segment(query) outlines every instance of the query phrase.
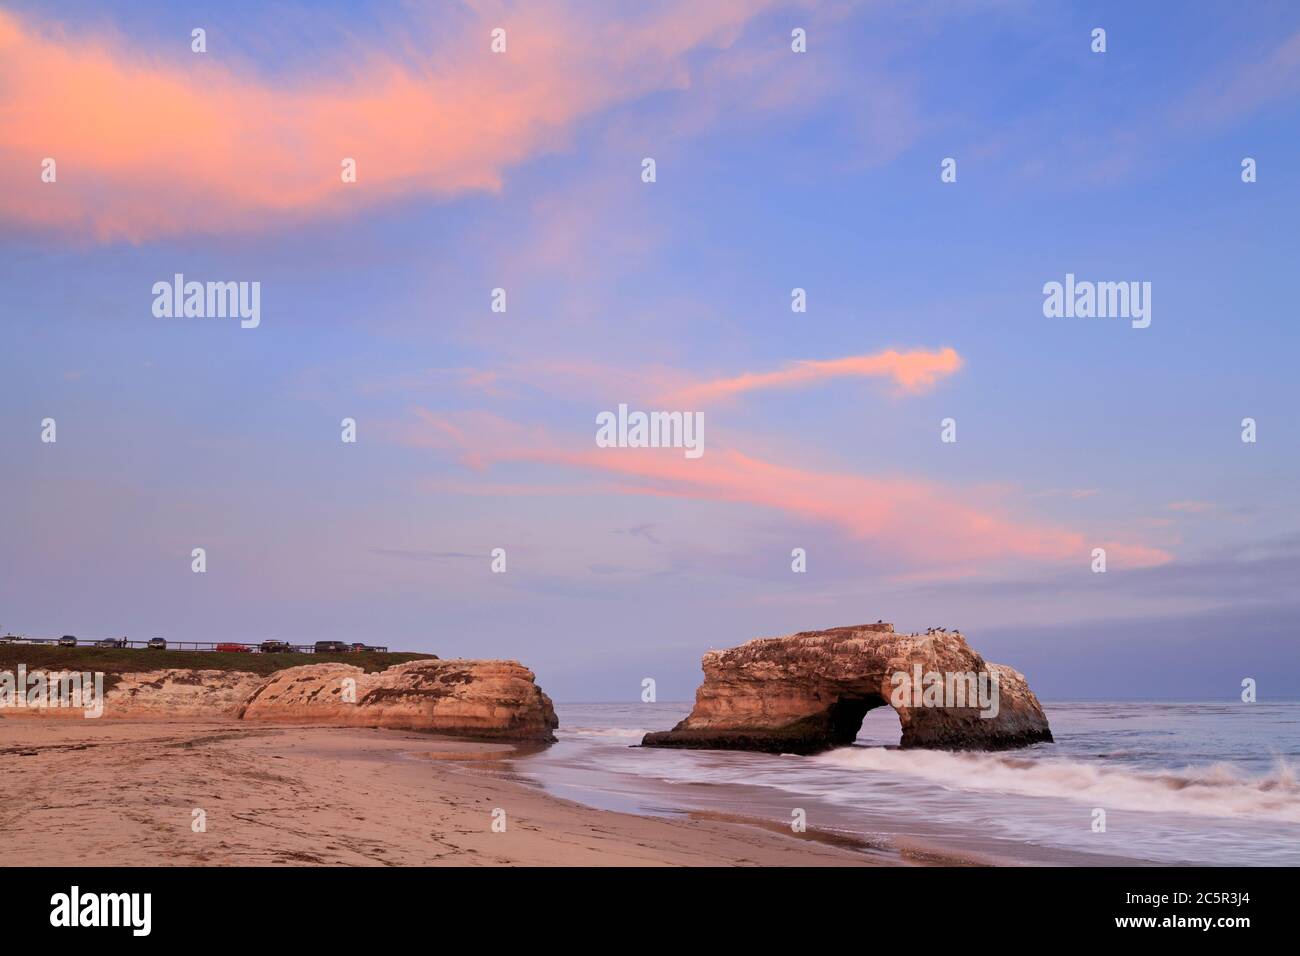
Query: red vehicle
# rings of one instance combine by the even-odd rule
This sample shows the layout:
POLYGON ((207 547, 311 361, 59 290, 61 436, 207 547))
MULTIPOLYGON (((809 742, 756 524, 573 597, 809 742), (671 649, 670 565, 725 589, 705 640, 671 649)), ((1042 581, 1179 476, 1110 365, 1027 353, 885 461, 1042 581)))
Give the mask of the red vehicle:
POLYGON ((242 644, 234 643, 218 643, 215 648, 216 652, 251 652, 251 647, 242 644))

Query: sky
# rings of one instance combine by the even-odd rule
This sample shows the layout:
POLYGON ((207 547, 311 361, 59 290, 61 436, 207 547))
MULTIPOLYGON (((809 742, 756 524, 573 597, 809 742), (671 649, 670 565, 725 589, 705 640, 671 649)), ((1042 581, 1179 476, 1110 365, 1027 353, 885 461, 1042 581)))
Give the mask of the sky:
POLYGON ((452 656, 520 659, 557 701, 637 701, 649 676, 663 701, 692 697, 703 652, 758 637, 887 619, 903 630, 958 627, 986 658, 1020 668, 1042 698, 1233 697, 1251 676, 1264 700, 1300 690, 1296 253, 1300 181, 1300 7, 1284 2, 1158 4, 1030 2, 535 2, 523 3, 0 3, 0 542, 0 629, 33 635, 253 641, 343 639, 452 656), (596 417, 619 407, 703 414, 705 451, 598 446, 596 417), (181 273, 188 281, 259 282, 261 320, 155 316, 153 285, 181 273), (1119 318, 1046 317, 1045 283, 1150 282, 1150 326, 1119 318))

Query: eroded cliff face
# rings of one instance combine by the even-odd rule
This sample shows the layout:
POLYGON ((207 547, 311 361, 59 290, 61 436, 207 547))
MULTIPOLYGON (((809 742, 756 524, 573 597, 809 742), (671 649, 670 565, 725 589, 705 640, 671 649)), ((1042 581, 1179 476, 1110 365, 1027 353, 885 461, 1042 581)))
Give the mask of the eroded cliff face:
POLYGON ((267 678, 246 672, 212 670, 165 669, 157 671, 121 674, 104 696, 104 716, 125 718, 237 716, 244 702, 267 678))
POLYGON ((901 747, 982 750, 1008 748, 1052 740, 1047 720, 1022 674, 1006 666, 986 663, 959 632, 896 634, 890 624, 879 623, 754 640, 729 650, 708 652, 703 659, 704 678, 691 713, 671 731, 646 734, 644 746, 732 749, 805 754, 853 743, 865 712, 877 706, 894 706, 902 726, 901 747))
POLYGON ((91 672, 35 669, 25 673, 30 682, 40 675, 52 695, 49 702, 43 706, 7 699, 0 690, 0 718, 48 718, 85 719, 89 716, 144 719, 237 717, 244 703, 267 680, 265 676, 245 672, 209 669, 162 669, 109 675, 97 689, 91 672), (81 677, 84 687, 79 699, 71 701, 54 690, 65 677, 81 677))
POLYGON ((285 721, 428 730, 470 736, 550 741, 558 724, 550 698, 535 684, 535 674, 515 661, 429 660, 398 664, 381 672, 368 674, 355 666, 335 663, 302 666, 277 672, 250 697, 240 714, 244 720, 285 721))
MULTIPOLYGON (((117 675, 103 696, 103 718, 166 719, 232 718, 246 720, 425 730, 457 735, 518 740, 552 741, 558 723, 550 698, 536 685, 534 673, 514 661, 482 660, 443 660, 430 658, 400 664, 373 674, 351 664, 329 663, 293 667, 265 676, 240 671, 168 669, 117 675)), ((86 718, 82 709, 66 707, 26 708, 0 707, 0 718, 86 718)))

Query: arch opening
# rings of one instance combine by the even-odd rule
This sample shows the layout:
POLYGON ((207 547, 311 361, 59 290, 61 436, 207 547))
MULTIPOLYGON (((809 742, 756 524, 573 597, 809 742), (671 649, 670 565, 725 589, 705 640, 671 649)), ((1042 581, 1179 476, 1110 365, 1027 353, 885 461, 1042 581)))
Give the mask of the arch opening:
POLYGON ((901 746, 903 731, 902 724, 897 710, 882 698, 876 698, 876 702, 870 706, 855 730, 854 739, 848 742, 870 747, 887 747, 896 748, 901 746))
MULTIPOLYGON (((851 746, 860 736, 861 730, 870 712, 888 711, 884 721, 892 719, 897 729, 897 735, 891 743, 897 744, 901 738, 901 727, 894 709, 880 694, 867 694, 862 696, 848 695, 839 697, 826 711, 826 725, 831 746, 851 746)), ((870 721, 873 726, 885 726, 878 717, 870 721)))

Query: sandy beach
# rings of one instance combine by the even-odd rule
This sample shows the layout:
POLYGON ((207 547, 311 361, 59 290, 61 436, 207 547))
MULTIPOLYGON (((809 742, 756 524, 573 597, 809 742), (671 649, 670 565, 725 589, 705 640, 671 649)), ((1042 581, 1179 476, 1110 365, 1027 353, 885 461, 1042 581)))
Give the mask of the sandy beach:
POLYGON ((0 857, 10 864, 116 866, 161 865, 885 865, 890 858, 810 832, 800 835, 706 814, 668 819, 597 810, 558 799, 511 778, 512 745, 478 743, 402 731, 294 726, 251 727, 236 721, 179 722, 0 719, 0 857), (492 830, 495 810, 505 811, 505 832, 492 830), (205 830, 195 832, 196 810, 202 811, 205 830))

